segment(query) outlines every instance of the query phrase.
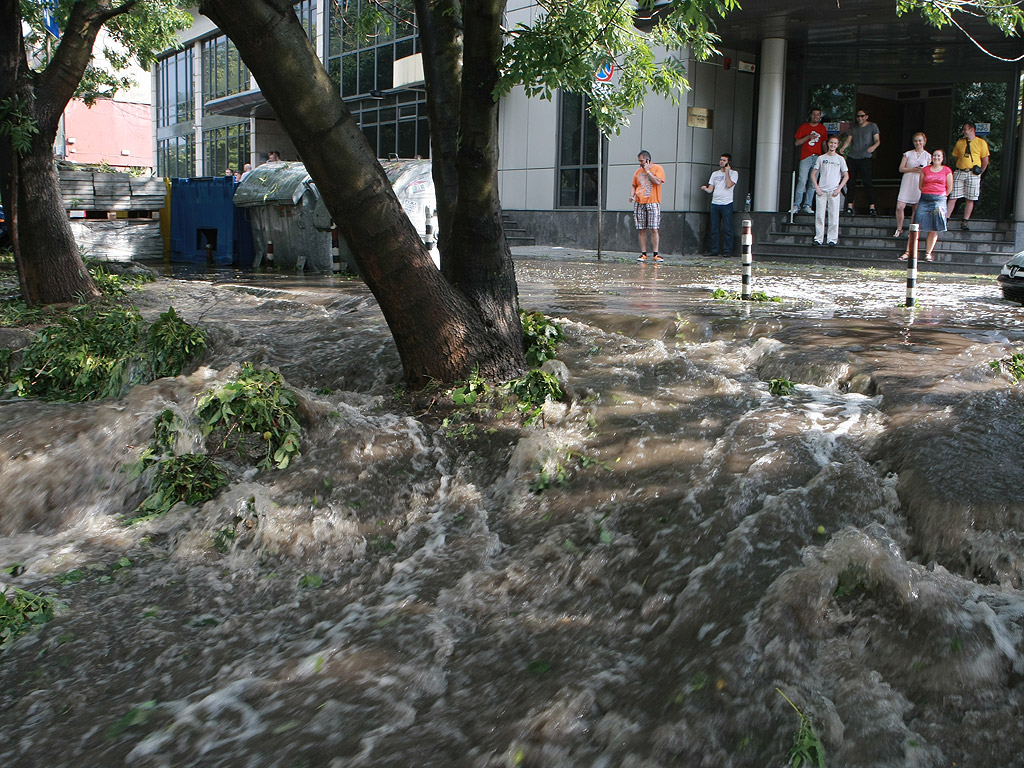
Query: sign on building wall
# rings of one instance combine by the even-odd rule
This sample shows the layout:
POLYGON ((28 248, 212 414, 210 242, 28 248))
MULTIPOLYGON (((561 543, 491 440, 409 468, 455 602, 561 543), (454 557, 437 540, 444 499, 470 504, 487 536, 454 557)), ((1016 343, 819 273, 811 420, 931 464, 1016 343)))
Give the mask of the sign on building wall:
POLYGON ((707 108, 691 107, 687 107, 687 126, 694 127, 711 129, 713 126, 713 110, 707 108))

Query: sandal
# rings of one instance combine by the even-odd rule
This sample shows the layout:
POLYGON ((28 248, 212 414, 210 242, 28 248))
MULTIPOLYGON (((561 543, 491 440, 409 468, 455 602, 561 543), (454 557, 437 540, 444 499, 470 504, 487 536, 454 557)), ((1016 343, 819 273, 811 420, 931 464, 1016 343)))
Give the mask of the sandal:
POLYGON ((909 252, 904 251, 899 257, 899 261, 907 261, 909 258, 909 252))
POLYGON ((933 255, 931 251, 928 251, 925 256, 926 261, 932 262, 933 260, 933 255))
POLYGON ((904 229, 900 228, 896 230, 893 236, 895 238, 899 237, 903 234, 903 230, 904 229))

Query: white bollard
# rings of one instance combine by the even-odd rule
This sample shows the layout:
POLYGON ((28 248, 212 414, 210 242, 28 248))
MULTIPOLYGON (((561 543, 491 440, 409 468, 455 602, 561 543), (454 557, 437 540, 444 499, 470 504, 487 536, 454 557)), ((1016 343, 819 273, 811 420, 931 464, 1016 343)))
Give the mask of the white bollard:
POLYGON ((742 268, 742 283, 741 300, 750 300, 753 280, 752 269, 752 220, 743 220, 741 234, 742 268))

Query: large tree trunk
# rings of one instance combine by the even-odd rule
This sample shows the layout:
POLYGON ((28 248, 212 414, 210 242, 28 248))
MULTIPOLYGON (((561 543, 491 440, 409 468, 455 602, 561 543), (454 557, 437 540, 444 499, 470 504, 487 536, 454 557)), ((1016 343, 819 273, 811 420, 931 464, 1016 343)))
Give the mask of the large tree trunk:
POLYGON ((233 41, 294 144, 351 249, 362 274, 381 307, 397 345, 407 378, 415 384, 435 380, 446 382, 467 378, 476 368, 483 377, 500 381, 519 375, 525 367, 514 278, 510 282, 511 260, 507 247, 496 249, 488 242, 474 242, 480 265, 461 276, 456 286, 435 268, 373 153, 317 57, 288 0, 203 0, 199 6, 233 41))
POLYGON ((18 266, 24 300, 31 305, 70 302, 99 295, 84 265, 62 205, 52 148, 60 116, 74 92, 89 60, 97 33, 106 20, 134 4, 133 0, 112 11, 107 2, 75 4, 53 61, 43 72, 30 72, 27 62, 18 0, 0 0, 0 99, 17 99, 19 108, 38 130, 26 152, 17 155, 8 137, 0 140, 0 191, 17 212, 18 266))

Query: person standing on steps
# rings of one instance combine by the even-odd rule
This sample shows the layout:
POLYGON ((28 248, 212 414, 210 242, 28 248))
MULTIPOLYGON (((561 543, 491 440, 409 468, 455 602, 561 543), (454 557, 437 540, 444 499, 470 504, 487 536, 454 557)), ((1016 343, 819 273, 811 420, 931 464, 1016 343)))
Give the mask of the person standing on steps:
MULTIPOLYGON (((920 199, 914 215, 914 222, 918 224, 922 233, 927 233, 925 260, 933 261, 933 253, 939 232, 947 231, 947 198, 954 188, 953 174, 950 168, 944 165, 944 150, 939 148, 932 151, 930 165, 922 169, 919 175, 920 199)), ((899 257, 903 262, 909 258, 909 249, 899 257)))
POLYGON ((893 237, 900 237, 903 232, 903 227, 906 206, 911 206, 911 218, 913 214, 913 206, 917 206, 920 196, 920 177, 921 169, 931 164, 931 156, 925 149, 927 138, 923 132, 916 132, 912 138, 913 148, 904 153, 899 168, 902 177, 896 205, 896 230, 893 237))
POLYGON ((731 153, 724 153, 720 156, 719 169, 711 174, 707 185, 702 185, 702 190, 712 195, 710 219, 711 229, 711 256, 731 256, 733 252, 733 219, 735 186, 738 180, 738 172, 731 168, 731 153))
POLYGON ((660 238, 659 234, 661 213, 661 188, 666 178, 664 170, 661 166, 653 163, 651 155, 648 151, 642 149, 638 155, 639 167, 634 173, 630 201, 634 203, 634 219, 640 242, 641 254, 636 261, 647 263, 648 232, 649 232, 654 263, 660 263, 664 260, 659 254, 660 238))
POLYGON ((965 198, 964 215, 960 230, 969 231, 969 222, 974 206, 980 195, 981 176, 989 166, 990 151, 986 141, 976 136, 976 125, 969 121, 962 126, 963 138, 957 141, 952 153, 956 169, 953 173, 953 186, 948 202, 947 219, 951 219, 958 199, 965 198))
POLYGON ((853 215, 856 182, 859 177, 864 186, 869 206, 868 215, 877 216, 874 199, 871 162, 874 153, 880 145, 880 133, 877 125, 869 120, 867 111, 859 108, 856 113, 856 124, 850 128, 848 136, 840 151, 847 157, 849 172, 849 191, 846 209, 846 214, 853 215))
POLYGON ((824 152, 827 139, 827 131, 821 122, 822 112, 818 107, 810 111, 810 120, 800 125, 794 136, 794 145, 800 148, 800 159, 798 167, 796 187, 791 212, 813 213, 812 204, 814 197, 813 187, 809 181, 810 172, 814 167, 818 157, 824 152))
POLYGON ((827 153, 820 156, 811 172, 811 178, 816 194, 814 245, 821 246, 825 241, 826 212, 828 217, 827 245, 833 248, 838 243, 840 196, 850 177, 846 159, 837 153, 839 138, 834 136, 827 139, 827 153))

